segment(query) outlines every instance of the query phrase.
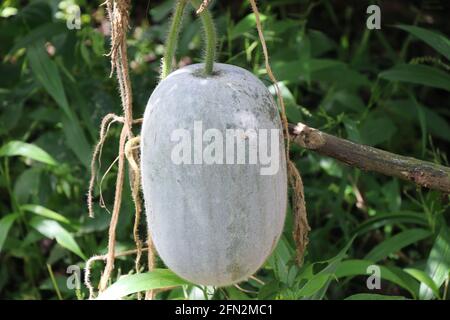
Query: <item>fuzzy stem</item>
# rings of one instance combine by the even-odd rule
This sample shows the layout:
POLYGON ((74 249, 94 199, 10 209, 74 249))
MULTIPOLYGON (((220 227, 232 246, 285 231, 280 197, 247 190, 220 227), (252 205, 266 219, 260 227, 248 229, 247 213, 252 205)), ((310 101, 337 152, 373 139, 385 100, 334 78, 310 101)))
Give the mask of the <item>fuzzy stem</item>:
POLYGON ((172 63, 175 52, 177 46, 178 38, 180 32, 180 28, 184 11, 186 4, 186 0, 179 0, 176 5, 174 11, 168 36, 165 43, 165 52, 163 57, 161 75, 161 79, 165 78, 169 75, 172 70, 172 63))
MULTIPOLYGON (((205 67, 204 71, 205 75, 211 75, 213 71, 213 66, 215 58, 216 52, 216 44, 217 38, 216 31, 213 19, 211 14, 207 7, 199 14, 204 30, 205 54, 204 60, 205 62, 205 67)), ((191 3, 195 10, 199 8, 201 4, 201 0, 190 0, 191 3)))

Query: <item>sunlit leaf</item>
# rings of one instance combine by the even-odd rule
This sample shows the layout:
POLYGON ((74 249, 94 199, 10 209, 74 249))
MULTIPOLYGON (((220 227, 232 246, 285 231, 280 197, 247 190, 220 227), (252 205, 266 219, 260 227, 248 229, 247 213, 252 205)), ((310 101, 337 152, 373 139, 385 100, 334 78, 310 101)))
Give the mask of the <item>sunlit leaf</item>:
POLYGON ((375 294, 359 293, 361 294, 357 294, 346 297, 345 300, 406 300, 406 298, 401 296, 393 296, 385 295, 375 294))
POLYGON ((450 40, 446 36, 435 31, 428 30, 420 27, 415 26, 403 25, 399 25, 396 27, 408 32, 423 41, 429 45, 444 56, 450 61, 450 40))
MULTIPOLYGON (((254 14, 253 13, 248 15, 238 22, 231 30, 229 35, 231 40, 232 40, 243 35, 243 34, 247 32, 256 30, 256 19, 254 14)), ((260 18, 261 22, 264 22, 267 18, 264 14, 260 14, 260 18)))
POLYGON ((182 279, 168 269, 156 269, 150 272, 130 275, 127 275, 122 277, 98 296, 98 300, 113 300, 121 298, 131 294, 143 291, 173 287, 185 285, 190 285, 188 281, 182 279))
POLYGON ((89 167, 91 152, 90 147, 87 141, 84 133, 75 114, 70 107, 65 92, 62 80, 57 66, 55 62, 51 60, 45 51, 42 43, 38 42, 29 46, 27 49, 27 57, 30 63, 31 69, 41 85, 45 88, 48 94, 53 98, 64 113, 63 122, 63 129, 69 146, 82 163, 87 167, 89 167))
MULTIPOLYGON (((426 267, 425 271, 437 286, 439 288, 450 275, 450 233, 448 227, 443 226, 435 240, 426 264, 426 267)), ((421 299, 431 299, 433 295, 432 289, 426 284, 421 284, 420 289, 419 295, 421 299)))
POLYGON ((71 234, 56 221, 47 219, 43 219, 39 217, 35 217, 31 219, 30 224, 31 226, 46 237, 51 239, 55 239, 59 245, 71 251, 76 254, 83 259, 86 260, 86 256, 82 252, 80 248, 71 234))
POLYGON ((433 294, 438 298, 440 298, 440 296, 438 288, 434 282, 426 273, 421 270, 416 269, 412 268, 405 268, 404 271, 409 274, 416 279, 421 283, 421 287, 423 285, 432 290, 433 294))
POLYGON ((10 229, 14 222, 18 217, 18 213, 13 213, 5 216, 1 219, 0 220, 0 253, 2 252, 1 251, 10 229))
POLYGON ((33 144, 27 143, 20 141, 11 141, 3 145, 0 149, 0 157, 22 156, 44 163, 51 165, 56 165, 57 163, 47 152, 43 150, 39 147, 33 144))
POLYGON ((66 218, 60 214, 56 212, 39 205, 29 204, 28 204, 21 206, 22 210, 28 211, 38 215, 44 217, 57 221, 68 224, 70 224, 70 221, 66 218))
MULTIPOLYGON (((396 284, 410 292, 414 299, 418 293, 419 285, 415 279, 401 269, 394 267, 388 267, 380 265, 376 265, 380 268, 380 274, 381 278, 389 281, 396 284)), ((335 275, 337 278, 358 276, 359 275, 367 276, 368 277, 371 273, 368 272, 368 267, 375 265, 372 261, 352 259, 353 260, 347 260, 342 262, 337 268, 335 275)))
POLYGON ((390 224, 404 224, 404 223, 421 225, 426 227, 428 224, 423 214, 423 213, 412 212, 406 211, 401 211, 397 213, 381 213, 374 217, 368 219, 359 225, 355 230, 355 234, 360 235, 370 231, 384 226, 390 224))
MULTIPOLYGON (((312 276, 305 285, 301 288, 297 294, 300 297, 307 297, 310 299, 322 299, 326 292, 332 280, 335 279, 335 273, 339 265, 341 264, 347 253, 347 252, 354 240, 354 236, 346 245, 337 255, 332 258, 328 260, 315 263, 318 264, 322 264, 327 263, 327 266, 317 273, 312 276)), ((312 271, 312 264, 311 269, 312 271)))
POLYGON ((417 242, 431 236, 431 232, 427 230, 423 229, 409 229, 397 234, 390 238, 385 240, 379 244, 368 253, 364 258, 371 261, 376 262, 385 258, 389 255, 397 252, 403 248, 409 245, 417 242))
POLYGON ((397 65, 390 69, 386 71, 381 72, 379 75, 381 78, 392 81, 396 81, 415 84, 433 87, 450 91, 450 76, 445 72, 437 68, 425 65, 409 64, 403 64, 401 65, 397 65))

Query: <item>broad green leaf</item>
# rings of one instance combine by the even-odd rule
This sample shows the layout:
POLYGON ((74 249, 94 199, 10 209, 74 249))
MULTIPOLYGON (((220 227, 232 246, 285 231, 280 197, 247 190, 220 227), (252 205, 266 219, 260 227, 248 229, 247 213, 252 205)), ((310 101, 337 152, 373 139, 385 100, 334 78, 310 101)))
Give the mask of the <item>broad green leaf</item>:
POLYGON ((0 17, 5 18, 7 18, 16 15, 18 11, 18 9, 14 7, 8 7, 8 6, 1 9, 0 10, 0 17))
POLYGON ((322 273, 324 274, 319 273, 310 280, 299 290, 298 295, 301 296, 311 296, 315 294, 316 293, 327 284, 331 276, 331 274, 327 273, 322 273))
POLYGON ((338 61, 335 66, 323 68, 319 68, 319 65, 315 64, 314 59, 311 60, 313 64, 311 68, 312 72, 311 76, 311 80, 323 83, 328 83, 336 87, 337 90, 342 89, 349 89, 353 90, 362 87, 369 87, 371 83, 367 76, 352 68, 348 65, 338 61))
POLYGON ((75 114, 70 108, 57 65, 50 59, 45 51, 42 43, 38 42, 31 45, 27 48, 27 57, 30 63, 31 68, 34 74, 40 83, 46 90, 48 94, 52 97, 63 111, 64 115, 63 120, 63 129, 69 146, 81 162, 88 168, 90 163, 91 151, 85 135, 75 114))
POLYGON ((389 255, 397 252, 403 248, 409 245, 417 242, 431 236, 431 232, 427 230, 423 229, 410 229, 397 234, 390 238, 385 240, 378 245, 369 252, 364 258, 371 261, 376 262, 385 258, 389 255))
POLYGON ((41 41, 30 45, 27 49, 27 57, 29 61, 31 69, 36 77, 47 92, 58 104, 69 118, 74 117, 70 109, 63 85, 57 66, 48 56, 41 41))
POLYGON ((151 16, 153 21, 158 22, 162 21, 162 20, 168 16, 173 8, 174 4, 174 0, 170 0, 168 1, 164 1, 160 4, 151 6, 150 13, 151 16))
POLYGON ((377 229, 383 226, 393 224, 402 224, 406 223, 411 224, 416 224, 424 226, 429 225, 422 213, 404 211, 400 211, 402 212, 391 214, 393 213, 382 213, 378 214, 374 217, 367 220, 362 223, 355 229, 354 233, 357 235, 361 235, 372 230, 377 229))
POLYGON ((276 247, 267 261, 267 263, 274 271, 276 278, 280 280, 281 282, 288 283, 289 262, 292 258, 294 253, 292 252, 287 240, 283 234, 278 243, 276 247))
MULTIPOLYGON (((240 37, 245 33, 254 30, 256 30, 256 19, 254 14, 253 13, 248 15, 238 22, 231 30, 229 35, 230 39, 231 40, 236 39, 234 38, 240 37)), ((260 18, 261 22, 264 22, 267 18, 264 14, 260 14, 260 18)))
POLYGON ((397 81, 409 83, 416 84, 438 88, 450 91, 450 76, 445 72, 438 69, 434 67, 424 65, 410 64, 401 64, 397 65, 390 69, 382 72, 379 75, 381 78, 392 81, 397 81))
POLYGON ((365 144, 373 146, 391 140, 389 139, 393 136, 397 129, 393 122, 388 118, 380 118, 370 117, 362 123, 359 129, 362 141, 365 144))
MULTIPOLYGON (((389 267, 378 265, 380 269, 380 275, 382 279, 389 281, 396 284, 401 287, 409 291, 413 298, 417 297, 419 285, 415 279, 401 269, 394 267, 389 267)), ((358 276, 359 275, 365 276, 369 276, 369 273, 367 271, 367 267, 375 265, 372 261, 352 259, 353 260, 347 260, 342 262, 337 268, 335 275, 338 278, 358 276)))
POLYGON ((185 285, 189 285, 189 282, 179 277, 171 271, 167 269, 156 269, 150 272, 130 275, 123 276, 99 295, 97 299, 102 300, 116 300, 131 294, 143 291, 173 287, 185 285))
POLYGON ((34 166, 25 170, 24 170, 15 178, 13 191, 18 203, 24 203, 28 202, 31 197, 37 198, 40 191, 39 186, 41 180, 42 174, 45 171, 40 167, 34 166))
POLYGON ((346 297, 345 300, 406 300, 406 298, 402 296, 393 296, 376 294, 360 293, 361 294, 356 294, 346 297))
POLYGON ((348 140, 349 138, 352 142, 361 143, 362 143, 362 140, 360 131, 356 122, 353 120, 346 117, 345 117, 343 121, 347 134, 348 140))
POLYGON ((415 26, 403 25, 398 25, 397 28, 401 29, 408 32, 426 43, 440 53, 450 61, 450 40, 444 35, 434 31, 429 30, 419 27, 415 26))
POLYGON ((70 221, 66 218, 60 214, 56 212, 39 205, 29 204, 27 204, 20 207, 24 210, 38 215, 44 217, 57 221, 68 224, 70 224, 70 221))
POLYGON ((30 1, 26 6, 19 10, 17 17, 24 21, 29 27, 37 27, 38 25, 46 23, 52 21, 52 9, 48 3, 44 1, 30 1))
POLYGON ((310 81, 310 73, 338 69, 344 69, 348 67, 345 64, 339 61, 330 59, 308 59, 301 61, 297 60, 289 61, 278 61, 273 64, 273 68, 274 72, 280 80, 286 81, 290 83, 298 83, 301 81, 310 81))
MULTIPOLYGON (((302 115, 300 109, 300 108, 296 103, 294 95, 292 93, 286 85, 282 82, 278 82, 278 86, 279 88, 284 101, 286 110, 286 114, 289 120, 292 122, 296 123, 301 121, 302 119, 302 115)), ((272 95, 276 96, 276 89, 274 85, 272 85, 268 87, 268 88, 272 95)))
POLYGON ((19 215, 16 213, 12 213, 5 216, 1 219, 0 220, 0 254, 2 250, 2 248, 7 237, 9 231, 12 225, 19 215))
POLYGON ((439 290, 435 283, 434 282, 426 273, 421 270, 416 269, 412 268, 405 268, 404 271, 409 274, 416 279, 421 283, 421 286, 424 285, 432 290, 433 294, 438 298, 440 298, 439 290))
MULTIPOLYGON (((443 226, 436 238, 427 261, 425 271, 437 286, 439 288, 450 275, 450 233, 448 227, 443 226)), ((421 284, 419 294, 420 299, 431 299, 433 295, 432 289, 431 289, 425 284, 421 284)))
POLYGON ((386 105, 390 110, 398 115, 403 119, 410 121, 414 121, 418 125, 422 126, 419 112, 422 113, 425 119, 425 125, 426 129, 434 135, 438 137, 447 141, 450 141, 450 126, 444 117, 430 108, 410 99, 402 99, 400 100, 387 100, 386 105))
POLYGON ((62 33, 67 32, 67 27, 65 23, 60 23, 50 22, 33 29, 24 36, 20 38, 9 52, 10 54, 14 54, 18 49, 24 48, 34 43, 39 42, 43 40, 48 40, 54 36, 62 33))
POLYGON ((280 283, 279 281, 275 279, 271 281, 262 286, 258 293, 258 299, 262 300, 271 299, 275 298, 280 291, 280 283))
MULTIPOLYGON (((331 282, 335 277, 334 275, 338 267, 346 255, 348 250, 353 242, 355 238, 353 237, 346 245, 337 255, 330 259, 325 261, 315 263, 308 268, 307 273, 312 271, 313 265, 327 263, 328 265, 319 272, 311 276, 306 284, 298 291, 297 296, 300 297, 306 297, 310 299, 322 299, 326 292, 331 282)), ((306 274, 299 275, 304 278, 306 274)))
POLYGON ((56 239, 57 243, 63 247, 71 251, 76 254, 83 259, 86 260, 86 256, 82 252, 80 248, 71 234, 56 221, 47 219, 43 219, 39 217, 35 217, 31 219, 30 224, 31 226, 46 237, 52 239, 56 239))
POLYGON ((44 163, 51 165, 56 165, 57 163, 47 152, 43 150, 39 147, 33 144, 27 143, 20 141, 11 141, 3 145, 0 149, 0 157, 21 156, 25 157, 44 163))
POLYGON ((324 33, 320 31, 317 30, 313 30, 309 29, 308 32, 308 37, 310 38, 311 44, 311 55, 314 56, 319 56, 335 48, 336 48, 336 43, 331 39, 324 33))
POLYGON ((228 295, 228 298, 231 300, 251 300, 251 298, 246 294, 242 291, 238 290, 236 287, 230 286, 225 289, 228 295))

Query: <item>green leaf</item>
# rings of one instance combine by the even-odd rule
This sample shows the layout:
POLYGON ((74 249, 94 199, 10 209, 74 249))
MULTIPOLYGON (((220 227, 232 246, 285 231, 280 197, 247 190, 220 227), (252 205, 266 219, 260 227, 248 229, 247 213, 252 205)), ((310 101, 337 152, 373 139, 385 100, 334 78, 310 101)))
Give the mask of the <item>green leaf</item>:
POLYGON ((99 295, 97 299, 102 300, 116 300, 131 294, 143 291, 166 288, 192 284, 181 278, 168 269, 156 269, 150 272, 123 276, 103 292, 99 295))
POLYGON ((428 237, 432 234, 430 231, 423 229, 410 229, 397 234, 390 238, 385 240, 378 245, 369 252, 364 258, 371 261, 376 262, 385 258, 390 254, 395 253, 405 247, 428 237))
POLYGON ((25 157, 44 163, 51 165, 56 165, 57 163, 47 152, 43 150, 39 147, 33 144, 27 143, 20 141, 11 141, 3 145, 0 149, 0 157, 21 156, 25 157))
POLYGON ((362 87, 370 87, 371 83, 367 76, 352 68, 350 66, 339 61, 336 61, 336 66, 330 67, 329 66, 325 67, 322 63, 323 61, 319 64, 312 59, 311 74, 311 80, 320 82, 324 83, 328 83, 336 87, 337 90, 342 89, 349 89, 353 90, 362 87))
POLYGON ((280 290, 280 282, 277 280, 273 280, 269 282, 262 286, 258 293, 258 300, 274 299, 278 294, 280 290))
POLYGON ((48 94, 52 97, 63 111, 64 115, 63 120, 63 129, 69 146, 81 162, 88 168, 90 164, 91 151, 85 135, 74 112, 70 108, 61 78, 56 64, 48 56, 44 49, 44 45, 41 42, 30 45, 27 49, 27 56, 32 70, 37 79, 46 90, 48 94))
POLYGON ((436 297, 440 299, 439 289, 438 288, 435 283, 426 273, 421 270, 416 269, 412 268, 405 268, 404 271, 409 274, 416 279, 421 283, 421 286, 424 285, 430 289, 431 289, 433 293, 436 297))
POLYGON ((150 13, 152 20, 156 22, 160 22, 169 15, 174 6, 174 1, 172 0, 170 1, 164 1, 160 4, 156 6, 151 6, 150 13))
POLYGON ((447 122, 447 120, 438 113, 434 111, 430 108, 419 103, 410 99, 403 99, 401 100, 387 100, 386 105, 390 110, 394 112, 403 119, 410 121, 414 121, 418 125, 422 127, 422 122, 420 113, 422 113, 425 119, 425 128, 435 136, 450 142, 450 126, 447 122))
POLYGON ((330 59, 305 59, 301 61, 297 59, 292 61, 276 61, 273 65, 273 69, 275 73, 279 79, 291 83, 298 83, 301 81, 310 81, 310 74, 316 72, 339 69, 346 69, 347 67, 345 64, 339 61, 330 59))
POLYGON ((327 273, 323 273, 323 274, 319 273, 310 280, 299 290, 298 295, 301 296, 311 296, 315 294, 316 293, 327 284, 330 278, 331 274, 327 273))
MULTIPOLYGON (((318 299, 322 299, 326 292, 332 280, 338 267, 346 255, 348 250, 353 242, 355 238, 353 237, 346 245, 337 255, 332 258, 328 260, 315 263, 314 265, 319 264, 327 263, 328 265, 319 272, 309 277, 308 282, 298 291, 297 296, 300 297, 305 297, 316 300, 318 299)), ((307 270, 312 270, 313 266, 312 264, 307 270)), ((304 273, 299 276, 304 277, 304 273)))
MULTIPOLYGON (((278 86, 281 94, 285 103, 286 113, 287 116, 290 121, 296 123, 301 121, 302 119, 302 115, 300 109, 300 108, 296 103, 294 95, 292 93, 286 85, 282 82, 278 82, 278 86)), ((274 85, 272 85, 268 87, 268 88, 271 94, 275 96, 276 94, 276 89, 274 85)))
POLYGON ((22 171, 15 179, 13 191, 18 203, 24 203, 28 202, 30 197, 37 197, 39 193, 39 186, 41 179, 42 172, 44 171, 43 168, 34 166, 28 169, 22 171))
POLYGON ((292 258, 294 253, 292 249, 289 245, 284 235, 282 235, 276 247, 267 261, 267 263, 274 271, 276 278, 280 280, 281 282, 288 283, 289 262, 292 258))
POLYGON ((237 287, 230 286, 225 289, 227 293, 230 300, 251 300, 251 299, 248 295, 241 291, 236 288, 237 287))
POLYGON ((381 72, 379 75, 381 78, 392 81, 397 81, 409 83, 416 84, 438 88, 450 91, 450 76, 445 72, 433 67, 424 65, 408 64, 401 64, 395 66, 389 70, 381 72))
MULTIPOLYGON (((254 30, 256 30, 256 19, 254 14, 253 13, 248 15, 238 22, 231 30, 229 34, 230 40, 240 37, 245 33, 254 30)), ((267 18, 268 17, 260 13, 260 18, 261 22, 264 22, 267 18)))
POLYGON ((375 262, 385 258, 390 254, 395 253, 407 246, 414 243, 426 238, 432 234, 428 230, 422 229, 410 229, 397 234, 390 238, 385 240, 374 248, 366 255, 365 259, 370 260, 375 262))
MULTIPOLYGON (((449 276, 450 268, 450 233, 448 227, 443 226, 436 238, 427 261, 425 271, 437 286, 439 288, 449 276)), ((431 299, 433 295, 432 289, 426 284, 421 284, 419 294, 420 299, 431 299)))
POLYGON ((2 250, 2 248, 7 237, 9 231, 12 225, 19 215, 16 213, 12 213, 5 216, 1 219, 0 220, 0 254, 2 250))
POLYGON ((30 45, 27 49, 27 55, 32 71, 40 83, 63 110, 70 119, 73 115, 70 109, 61 78, 57 66, 49 57, 45 50, 42 42, 38 42, 30 45))
POLYGON ((375 294, 359 293, 361 294, 356 294, 346 297, 345 300, 406 300, 406 298, 402 296, 391 296, 385 295, 375 294))
POLYGON ((357 235, 361 235, 370 231, 381 227, 386 225, 395 224, 402 224, 406 223, 422 225, 423 226, 427 226, 428 224, 422 213, 413 212, 405 211, 401 211, 398 213, 379 213, 374 217, 367 220, 362 223, 355 229, 354 233, 357 235))
POLYGON ((67 27, 65 23, 60 23, 50 22, 33 29, 24 36, 20 38, 15 44, 9 51, 10 54, 14 54, 18 49, 24 48, 30 45, 43 40, 50 40, 50 38, 54 36, 62 33, 67 32, 67 27))
POLYGON ((388 118, 378 118, 370 117, 362 123, 359 131, 361 136, 362 142, 365 144, 373 146, 389 140, 393 136, 397 129, 393 122, 388 118))
MULTIPOLYGON (((380 269, 380 275, 382 279, 392 282, 405 289, 415 298, 417 296, 419 285, 415 279, 401 269, 394 267, 389 267, 378 265, 380 269)), ((344 261, 337 267, 335 274, 336 278, 351 277, 360 275, 364 276, 368 276, 367 268, 375 264, 372 261, 353 259, 344 261)))
POLYGON ((20 207, 24 210, 38 215, 44 217, 57 221, 68 224, 72 223, 67 219, 67 218, 56 212, 39 205, 29 204, 27 204, 20 207))
POLYGON ((47 219, 43 219, 39 217, 35 217, 31 219, 30 224, 31 226, 46 237, 52 239, 56 239, 57 243, 63 247, 71 251, 76 254, 83 259, 86 260, 86 256, 82 252, 80 248, 71 234, 56 221, 47 219))
POLYGON ((446 36, 436 32, 419 27, 415 26, 401 25, 396 26, 396 27, 403 30, 408 32, 426 43, 436 50, 436 51, 440 53, 450 61, 450 40, 446 36))

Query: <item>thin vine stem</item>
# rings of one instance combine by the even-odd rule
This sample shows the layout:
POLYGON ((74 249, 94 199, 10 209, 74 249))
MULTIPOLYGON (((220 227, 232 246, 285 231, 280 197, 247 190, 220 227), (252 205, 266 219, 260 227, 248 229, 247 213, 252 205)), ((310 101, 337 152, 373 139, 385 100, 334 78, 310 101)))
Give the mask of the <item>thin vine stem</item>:
MULTIPOLYGON (((205 63, 205 67, 204 71, 205 75, 211 75, 213 71, 213 66, 216 54, 216 48, 217 38, 216 31, 213 19, 209 9, 205 7, 200 13, 199 16, 200 16, 204 31, 205 53, 204 59, 205 63)), ((190 0, 191 3, 196 11, 201 5, 203 3, 199 0, 190 0)))
MULTIPOLYGON (((165 43, 165 52, 163 57, 161 73, 161 79, 165 78, 169 75, 173 68, 172 64, 177 46, 179 35, 181 28, 182 20, 187 0, 180 0, 176 3, 167 39, 165 43)), ((204 75, 211 75, 213 71, 214 60, 215 62, 217 37, 214 22, 210 11, 205 7, 199 14, 202 23, 204 34, 205 51, 204 60, 205 65, 204 70, 204 75)), ((200 6, 202 2, 199 0, 190 0, 189 1, 196 11, 200 6)))
POLYGON ((163 57, 161 73, 161 78, 164 79, 169 75, 172 70, 172 64, 176 49, 184 12, 186 4, 186 0, 179 0, 176 4, 170 27, 169 31, 168 36, 165 43, 165 52, 163 57))

